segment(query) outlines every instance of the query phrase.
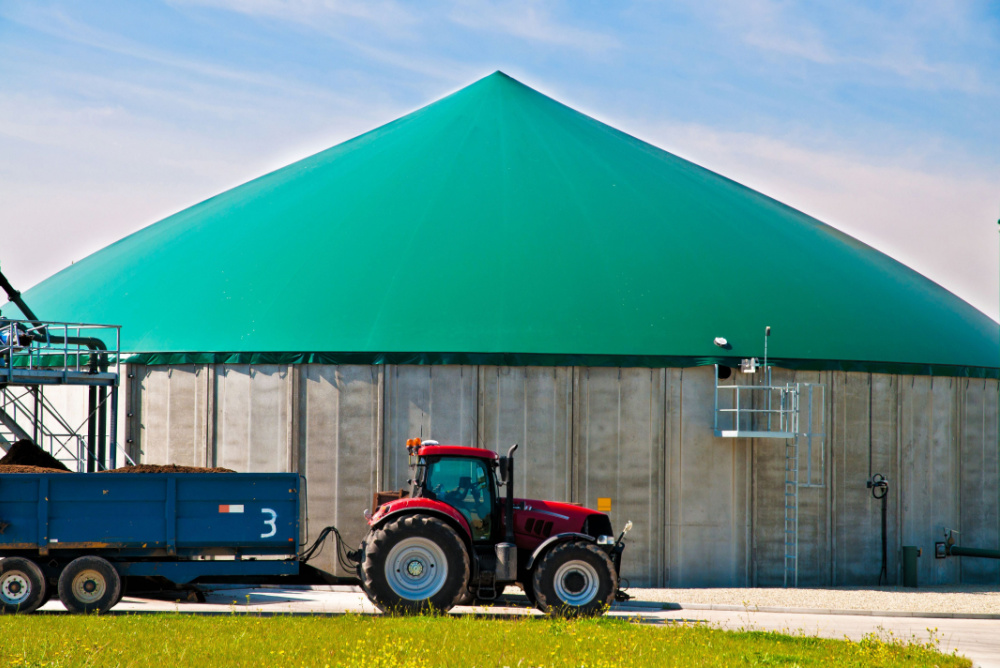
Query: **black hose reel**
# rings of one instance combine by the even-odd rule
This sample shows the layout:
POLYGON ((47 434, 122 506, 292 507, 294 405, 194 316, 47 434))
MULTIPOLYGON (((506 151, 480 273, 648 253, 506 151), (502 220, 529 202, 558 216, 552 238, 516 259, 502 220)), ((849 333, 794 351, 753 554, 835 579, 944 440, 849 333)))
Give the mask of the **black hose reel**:
POLYGON ((867 486, 871 491, 873 497, 877 500, 881 500, 881 568, 878 580, 878 586, 882 586, 883 583, 888 584, 887 565, 887 499, 889 490, 888 481, 884 475, 876 473, 866 482, 867 486))

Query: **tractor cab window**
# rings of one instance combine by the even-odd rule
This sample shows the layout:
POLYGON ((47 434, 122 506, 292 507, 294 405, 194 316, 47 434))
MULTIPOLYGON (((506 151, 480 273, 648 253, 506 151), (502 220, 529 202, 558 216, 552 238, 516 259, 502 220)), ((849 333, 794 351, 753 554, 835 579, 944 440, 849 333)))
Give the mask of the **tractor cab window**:
POLYGON ((472 531, 473 541, 487 540, 491 539, 494 500, 487 468, 485 462, 475 459, 446 457, 436 460, 428 461, 424 478, 424 495, 439 500, 452 506, 466 518, 472 531))

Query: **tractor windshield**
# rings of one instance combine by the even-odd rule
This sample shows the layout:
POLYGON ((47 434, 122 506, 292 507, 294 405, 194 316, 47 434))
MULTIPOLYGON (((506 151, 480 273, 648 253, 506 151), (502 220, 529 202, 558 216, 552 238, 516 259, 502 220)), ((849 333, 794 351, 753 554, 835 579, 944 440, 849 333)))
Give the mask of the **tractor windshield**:
POLYGON ((466 518, 472 531, 472 539, 477 542, 491 539, 494 495, 486 462, 478 459, 443 457, 435 459, 428 457, 424 479, 424 496, 442 501, 452 506, 466 518))

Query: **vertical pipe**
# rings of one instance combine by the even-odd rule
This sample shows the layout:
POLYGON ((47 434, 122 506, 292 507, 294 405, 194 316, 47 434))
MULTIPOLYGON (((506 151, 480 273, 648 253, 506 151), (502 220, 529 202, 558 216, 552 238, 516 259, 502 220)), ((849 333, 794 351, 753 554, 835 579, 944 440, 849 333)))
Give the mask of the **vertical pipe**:
POLYGON ((109 469, 113 469, 117 468, 117 450, 118 446, 117 439, 118 432, 117 428, 118 414, 118 393, 119 387, 116 385, 111 388, 110 393, 110 426, 111 442, 109 450, 109 469))
POLYGON ((812 485, 813 480, 812 471, 812 448, 813 426, 813 387, 811 383, 808 387, 807 432, 807 484, 812 485))
POLYGON ((108 409, 107 400, 107 388, 100 386, 98 390, 98 437, 97 470, 106 470, 107 466, 107 413, 108 409))
POLYGON ((37 446, 42 447, 40 440, 39 403, 39 394, 40 386, 35 386, 31 388, 31 392, 34 401, 32 426, 33 424, 33 441, 37 446))
POLYGON ((714 431, 718 433, 719 429, 718 411, 719 409, 719 364, 714 365, 715 373, 714 401, 713 416, 714 431))
POLYGON ((95 464, 94 457, 96 442, 96 432, 95 415, 97 408, 97 386, 90 386, 88 389, 88 412, 87 425, 86 458, 86 472, 93 472, 95 464))

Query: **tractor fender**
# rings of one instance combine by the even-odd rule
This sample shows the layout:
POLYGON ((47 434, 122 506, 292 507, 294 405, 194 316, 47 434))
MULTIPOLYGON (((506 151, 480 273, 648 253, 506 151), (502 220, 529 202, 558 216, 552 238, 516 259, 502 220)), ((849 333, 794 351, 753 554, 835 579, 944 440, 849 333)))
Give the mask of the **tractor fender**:
POLYGON ((471 553, 471 531, 467 521, 459 512, 450 506, 439 501, 417 497, 393 502, 390 510, 373 522, 370 528, 374 530, 379 528, 389 521, 404 515, 419 514, 425 514, 441 518, 454 527, 471 553))
POLYGON ((566 532, 551 536, 539 545, 530 556, 525 567, 530 572, 535 562, 543 556, 545 552, 557 544, 574 540, 581 540, 592 543, 596 543, 596 538, 586 534, 574 532, 566 532))

